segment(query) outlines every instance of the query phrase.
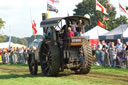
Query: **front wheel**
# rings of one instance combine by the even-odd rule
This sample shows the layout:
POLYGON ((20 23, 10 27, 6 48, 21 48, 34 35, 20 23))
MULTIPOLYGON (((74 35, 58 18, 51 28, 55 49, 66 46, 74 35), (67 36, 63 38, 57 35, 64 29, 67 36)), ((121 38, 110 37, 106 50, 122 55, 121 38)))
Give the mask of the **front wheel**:
POLYGON ((49 43, 46 44, 45 42, 43 43, 42 44, 40 51, 40 62, 42 71, 45 76, 57 76, 58 72, 59 74, 60 64, 60 57, 59 50, 58 46, 55 45, 51 43, 47 44, 49 43))
POLYGON ((31 75, 36 75, 38 70, 38 63, 36 59, 35 61, 35 54, 34 53, 30 53, 29 56, 28 60, 29 70, 31 75))

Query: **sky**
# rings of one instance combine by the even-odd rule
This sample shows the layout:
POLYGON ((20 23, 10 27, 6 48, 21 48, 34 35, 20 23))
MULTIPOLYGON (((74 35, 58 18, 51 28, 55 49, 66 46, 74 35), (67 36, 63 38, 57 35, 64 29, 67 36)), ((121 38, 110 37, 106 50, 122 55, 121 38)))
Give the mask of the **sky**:
MULTIPOLYGON (((25 37, 29 37, 33 34, 32 31, 32 19, 34 19, 37 25, 37 29, 38 33, 36 34, 43 34, 42 28, 40 28, 40 23, 42 19, 42 18, 41 14, 47 12, 47 0, 1 0, 0 5, 0 18, 1 18, 6 22, 5 26, 3 30, 0 30, 0 33, 4 35, 9 35, 18 37, 22 38, 25 37)), ((67 14, 72 15, 73 13, 73 9, 75 9, 77 4, 83 1, 81 0, 59 0, 59 4, 56 4, 56 5, 59 10, 59 12, 57 14, 53 12, 49 12, 49 16, 52 17, 68 16, 67 15, 67 14)), ((117 9, 118 7, 118 0, 110 0, 110 4, 111 2, 117 9)), ((127 6, 128 0, 120 0, 120 2, 124 7, 127 6)), ((119 12, 118 12, 117 17, 119 16, 119 12)), ((118 11, 118 9, 116 10, 118 11)))

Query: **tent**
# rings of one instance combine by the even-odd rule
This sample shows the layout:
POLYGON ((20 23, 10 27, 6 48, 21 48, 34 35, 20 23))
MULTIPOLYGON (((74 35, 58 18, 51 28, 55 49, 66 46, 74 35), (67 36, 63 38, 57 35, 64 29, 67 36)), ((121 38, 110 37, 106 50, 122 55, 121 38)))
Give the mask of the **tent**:
MULTIPOLYGON (((4 48, 8 48, 9 46, 9 42, 2 42, 4 43, 0 43, 0 47, 1 49, 4 48)), ((10 45, 11 45, 15 44, 11 42, 10 45)))
POLYGON ((128 24, 124 24, 122 25, 121 25, 115 28, 109 32, 105 34, 100 36, 99 38, 102 40, 108 40, 119 39, 124 38, 122 39, 127 38, 128 38, 128 24))
MULTIPOLYGON (((11 42, 10 46, 12 47, 16 47, 20 48, 25 47, 23 48, 27 47, 25 45, 13 43, 11 42)), ((4 43, 0 43, 0 47, 1 49, 6 48, 10 47, 9 46, 9 42, 2 42, 4 43)))
POLYGON ((100 36, 108 32, 110 32, 98 26, 96 26, 82 35, 84 36, 84 37, 90 41, 91 45, 96 44, 97 44, 99 37, 100 36))
POLYGON ((14 48, 18 48, 16 47, 21 48, 23 48, 21 47, 26 48, 26 46, 21 44, 12 44, 11 47, 14 48))

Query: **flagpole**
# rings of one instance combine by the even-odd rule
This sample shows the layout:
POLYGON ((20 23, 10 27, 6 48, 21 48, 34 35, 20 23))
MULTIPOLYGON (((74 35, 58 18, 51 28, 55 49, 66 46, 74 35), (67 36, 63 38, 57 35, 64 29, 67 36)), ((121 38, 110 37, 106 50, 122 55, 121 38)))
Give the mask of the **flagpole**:
MULTIPOLYGON (((98 41, 99 41, 99 30, 98 29, 99 26, 97 25, 97 35, 98 35, 98 41)), ((98 15, 95 10, 95 12, 96 13, 97 19, 98 20, 98 15)), ((98 21, 97 22, 98 22, 98 21)), ((97 23, 98 24, 98 23, 97 23)))
MULTIPOLYGON (((30 17, 31 27, 32 25, 32 19, 31 8, 30 9, 30 17)), ((32 36, 33 34, 33 28, 32 30, 32 36)))
POLYGON ((48 4, 48 0, 47 1, 47 18, 49 18, 49 11, 48 4))
POLYGON ((9 44, 8 49, 12 48, 11 47, 11 25, 9 25, 9 42, 8 40, 9 44))
MULTIPOLYGON (((31 27, 33 22, 31 12, 31 7, 30 9, 30 17, 31 27)), ((33 34, 36 39, 36 35, 34 35, 34 32, 32 28, 32 36, 33 34)))
POLYGON ((122 32, 121 39, 123 42, 123 30, 121 21, 121 17, 120 6, 120 1, 118 0, 119 5, 118 3, 119 9, 120 21, 121 30, 122 32))
MULTIPOLYGON (((95 9, 96 19, 97 19, 97 24, 98 24, 98 14, 95 9)), ((98 27, 97 27, 97 35, 98 35, 98 40, 99 40, 99 31, 98 31, 98 27)), ((97 0, 96 0, 97 1, 97 0)), ((96 7, 96 6, 95 7, 96 7)), ((98 25, 97 25, 98 26, 98 25)))

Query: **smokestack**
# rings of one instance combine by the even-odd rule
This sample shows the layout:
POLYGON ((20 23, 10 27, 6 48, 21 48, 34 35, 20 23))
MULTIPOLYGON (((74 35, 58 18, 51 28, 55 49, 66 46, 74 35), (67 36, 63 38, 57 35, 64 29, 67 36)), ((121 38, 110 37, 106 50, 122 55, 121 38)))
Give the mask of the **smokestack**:
POLYGON ((47 19, 48 15, 47 13, 42 13, 42 21, 47 19))

